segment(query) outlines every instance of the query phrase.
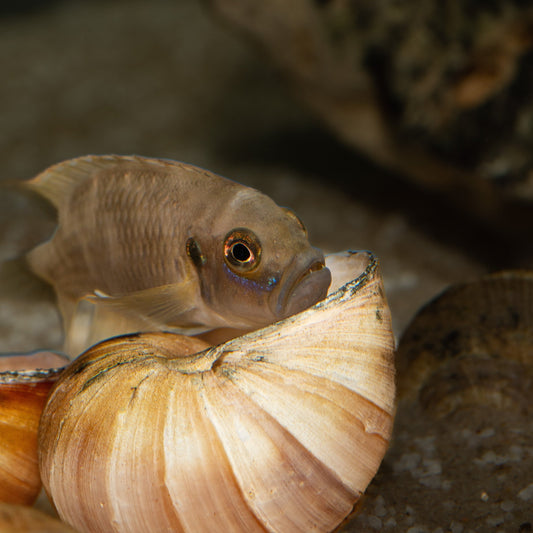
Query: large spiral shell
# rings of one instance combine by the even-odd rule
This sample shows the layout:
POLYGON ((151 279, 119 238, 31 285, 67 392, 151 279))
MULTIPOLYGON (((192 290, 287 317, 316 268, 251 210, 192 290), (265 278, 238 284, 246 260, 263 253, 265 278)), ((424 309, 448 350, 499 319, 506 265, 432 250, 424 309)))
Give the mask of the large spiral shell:
POLYGON ((350 255, 345 259, 357 267, 348 283, 311 308, 278 323, 210 348, 201 341, 166 333, 147 333, 114 338, 95 346, 71 364, 54 387, 42 417, 39 440, 41 472, 44 486, 62 518, 82 532, 202 531, 293 532, 330 531, 348 515, 377 470, 390 440, 394 410, 393 339, 389 314, 376 259, 367 253, 350 255))

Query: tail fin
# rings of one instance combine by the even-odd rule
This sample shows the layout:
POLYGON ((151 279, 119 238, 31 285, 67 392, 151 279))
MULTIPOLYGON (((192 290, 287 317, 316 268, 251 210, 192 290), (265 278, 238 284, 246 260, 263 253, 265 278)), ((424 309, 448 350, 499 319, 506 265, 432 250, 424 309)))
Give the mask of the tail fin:
POLYGON ((44 198, 26 187, 22 181, 10 180, 0 180, 0 261, 8 258, 21 256, 37 245, 49 239, 57 226, 57 213, 53 206, 44 198))
POLYGON ((23 259, 7 260, 0 264, 0 353, 19 353, 47 349, 57 350, 61 347, 62 337, 61 320, 52 286, 37 277, 29 268, 24 257, 23 259))
POLYGON ((46 200, 24 187, 23 182, 0 180, 0 353, 8 352, 23 352, 47 348, 55 349, 61 345, 61 325, 53 288, 34 274, 28 264, 25 255, 32 248, 50 238, 56 226, 56 211, 46 200), (13 257, 20 259, 8 259, 13 257))

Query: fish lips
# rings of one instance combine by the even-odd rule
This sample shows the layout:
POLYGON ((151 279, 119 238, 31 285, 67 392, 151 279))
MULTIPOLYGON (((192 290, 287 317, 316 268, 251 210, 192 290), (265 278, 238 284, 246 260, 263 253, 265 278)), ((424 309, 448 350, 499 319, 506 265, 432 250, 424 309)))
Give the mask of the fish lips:
POLYGON ((277 316, 281 319, 297 313, 311 306, 326 297, 329 286, 331 282, 331 274, 329 270, 325 265, 324 258, 315 256, 313 258, 302 261, 297 261, 295 268, 291 269, 291 274, 285 282, 284 286, 277 300, 275 312, 277 316))

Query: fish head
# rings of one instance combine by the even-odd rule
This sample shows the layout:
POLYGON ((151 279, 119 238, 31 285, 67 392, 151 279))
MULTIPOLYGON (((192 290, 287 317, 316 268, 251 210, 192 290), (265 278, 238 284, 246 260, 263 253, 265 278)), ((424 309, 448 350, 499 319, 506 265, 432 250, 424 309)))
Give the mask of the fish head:
POLYGON ((271 199, 255 190, 249 190, 240 195, 217 221, 216 228, 213 229, 211 247, 214 251, 211 259, 207 258, 205 267, 200 275, 204 300, 211 308, 224 317, 231 326, 245 328, 260 327, 296 313, 314 304, 325 297, 331 281, 330 271, 326 267, 323 253, 309 243, 306 229, 300 219, 291 211, 276 204, 271 199))

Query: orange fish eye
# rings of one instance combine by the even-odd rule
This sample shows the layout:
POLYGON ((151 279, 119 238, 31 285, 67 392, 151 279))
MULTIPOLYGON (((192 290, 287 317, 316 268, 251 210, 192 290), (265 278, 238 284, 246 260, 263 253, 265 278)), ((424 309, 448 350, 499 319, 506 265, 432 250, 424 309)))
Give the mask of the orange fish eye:
POLYGON ((224 257, 227 265, 236 273, 243 273, 250 272, 258 266, 260 260, 261 250, 261 246, 258 238, 253 232, 245 228, 237 228, 228 233, 224 241, 224 257))

